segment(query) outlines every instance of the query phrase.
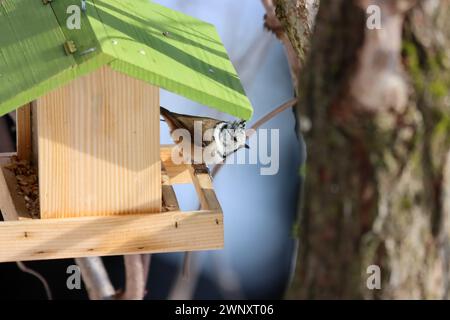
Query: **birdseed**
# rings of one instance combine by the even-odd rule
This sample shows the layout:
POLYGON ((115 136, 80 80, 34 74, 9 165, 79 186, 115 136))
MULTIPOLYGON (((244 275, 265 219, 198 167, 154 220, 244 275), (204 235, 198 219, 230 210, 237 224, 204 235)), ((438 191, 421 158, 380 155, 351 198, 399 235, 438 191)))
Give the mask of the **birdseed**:
POLYGON ((39 197, 39 187, 38 176, 35 169, 31 166, 29 162, 25 160, 20 160, 16 157, 11 157, 11 163, 4 167, 9 170, 15 174, 17 185, 17 194, 23 197, 26 206, 32 218, 39 218, 40 214, 39 197))

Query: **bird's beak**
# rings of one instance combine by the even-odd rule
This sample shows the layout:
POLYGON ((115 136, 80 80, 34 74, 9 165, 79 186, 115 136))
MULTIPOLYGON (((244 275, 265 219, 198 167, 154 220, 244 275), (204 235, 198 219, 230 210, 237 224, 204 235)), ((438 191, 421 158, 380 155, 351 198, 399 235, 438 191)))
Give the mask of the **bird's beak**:
POLYGON ((248 149, 250 149, 250 146, 247 144, 245 144, 245 148, 248 149))

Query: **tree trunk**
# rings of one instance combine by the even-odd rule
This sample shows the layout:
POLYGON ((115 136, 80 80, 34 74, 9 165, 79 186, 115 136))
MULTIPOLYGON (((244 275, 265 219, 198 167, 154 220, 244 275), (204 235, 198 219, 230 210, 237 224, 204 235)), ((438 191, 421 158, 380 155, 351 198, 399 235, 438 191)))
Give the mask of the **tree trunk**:
MULTIPOLYGON (((304 197, 298 225, 300 246, 296 274, 287 297, 300 299, 343 298, 448 298, 450 246, 449 237, 450 193, 450 22, 450 0, 425 1, 403 0, 321 0, 307 60, 302 68, 299 79, 299 103, 297 114, 299 124, 311 124, 303 127, 308 156, 307 165, 301 172, 306 174, 304 197), (367 26, 366 8, 373 3, 381 8, 382 30, 370 30, 367 26), (367 285, 372 266, 379 266, 381 273, 381 288, 374 290, 367 285)), ((287 20, 282 10, 297 0, 277 0, 277 14, 291 40, 302 33, 302 29, 287 20)), ((296 12, 300 22, 302 13, 296 12)))

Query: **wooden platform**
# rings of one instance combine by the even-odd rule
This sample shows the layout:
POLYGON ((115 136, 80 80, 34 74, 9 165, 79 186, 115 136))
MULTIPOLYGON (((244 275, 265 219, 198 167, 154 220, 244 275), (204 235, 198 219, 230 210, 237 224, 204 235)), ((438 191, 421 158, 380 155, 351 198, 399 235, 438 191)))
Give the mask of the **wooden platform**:
POLYGON ((80 257, 186 251, 223 249, 224 240, 223 213, 214 191, 210 175, 202 170, 197 170, 188 165, 176 165, 171 162, 171 146, 161 146, 162 206, 164 212, 134 215, 46 219, 32 219, 28 214, 22 198, 17 195, 15 176, 4 167, 15 154, 0 154, 0 208, 4 221, 0 223, 0 262, 55 259, 80 257), (196 188, 202 210, 194 212, 181 212, 172 184, 193 184, 196 188))

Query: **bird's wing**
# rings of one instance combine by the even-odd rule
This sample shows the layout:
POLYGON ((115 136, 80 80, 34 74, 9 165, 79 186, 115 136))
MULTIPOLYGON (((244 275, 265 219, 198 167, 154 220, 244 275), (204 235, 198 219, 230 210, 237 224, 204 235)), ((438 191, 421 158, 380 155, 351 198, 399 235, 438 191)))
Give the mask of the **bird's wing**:
POLYGON ((179 128, 183 128, 188 129, 186 128, 185 128, 183 123, 178 120, 177 114, 173 113, 166 109, 162 107, 160 107, 160 113, 163 117, 169 127, 171 133, 177 129, 179 128))
POLYGON ((185 115, 171 112, 161 106, 160 110, 161 114, 166 121, 169 127, 171 135, 176 129, 182 128, 189 131, 193 139, 194 137, 194 125, 196 121, 202 122, 202 134, 209 129, 214 129, 221 121, 216 119, 196 116, 185 115))

